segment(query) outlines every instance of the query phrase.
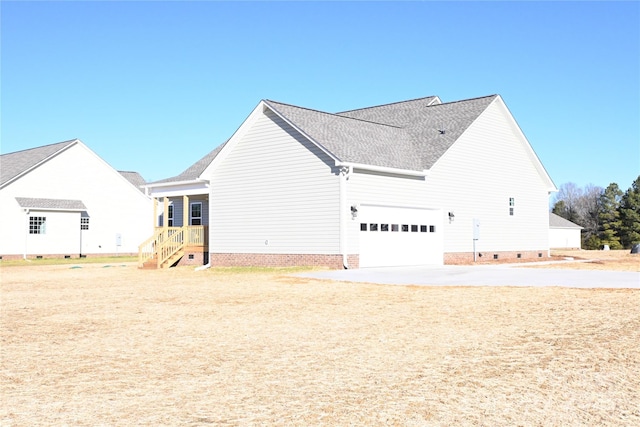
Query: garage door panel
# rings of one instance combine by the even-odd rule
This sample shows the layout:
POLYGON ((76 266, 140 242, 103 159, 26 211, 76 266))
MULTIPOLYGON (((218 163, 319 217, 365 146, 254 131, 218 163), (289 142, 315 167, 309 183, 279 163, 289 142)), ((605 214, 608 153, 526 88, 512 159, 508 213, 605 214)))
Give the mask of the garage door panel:
POLYGON ((443 251, 441 227, 442 217, 440 210, 373 206, 363 206, 360 210, 360 267, 395 266, 428 265, 432 264, 441 265, 443 260, 443 251))

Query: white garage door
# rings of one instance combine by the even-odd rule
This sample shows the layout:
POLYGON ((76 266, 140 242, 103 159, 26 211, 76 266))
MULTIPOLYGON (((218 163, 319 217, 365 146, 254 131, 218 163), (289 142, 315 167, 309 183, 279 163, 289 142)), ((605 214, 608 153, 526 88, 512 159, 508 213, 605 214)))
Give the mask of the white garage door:
POLYGON ((359 263, 360 267, 430 265, 443 265, 443 248, 442 215, 440 210, 414 208, 364 205, 360 207, 358 217, 360 224, 359 238, 360 248, 360 254, 359 263))

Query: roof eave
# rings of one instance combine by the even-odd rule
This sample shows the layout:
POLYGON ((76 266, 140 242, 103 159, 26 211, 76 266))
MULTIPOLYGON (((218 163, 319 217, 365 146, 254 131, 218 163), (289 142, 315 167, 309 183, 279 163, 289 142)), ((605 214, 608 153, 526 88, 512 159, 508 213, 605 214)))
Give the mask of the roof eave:
POLYGON ((424 177, 428 176, 430 170, 412 170, 397 168, 380 166, 357 163, 336 161, 335 164, 336 167, 349 167, 355 169, 359 169, 391 174, 411 176, 424 177))

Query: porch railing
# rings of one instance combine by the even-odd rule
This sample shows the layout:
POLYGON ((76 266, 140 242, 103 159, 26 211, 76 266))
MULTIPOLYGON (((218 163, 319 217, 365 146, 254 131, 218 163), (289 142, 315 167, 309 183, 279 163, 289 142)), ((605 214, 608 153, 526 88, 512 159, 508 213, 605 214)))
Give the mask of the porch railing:
POLYGON ((156 259, 158 269, 165 262, 182 249, 187 246, 206 246, 208 241, 208 227, 200 225, 201 226, 169 227, 157 227, 153 236, 143 242, 139 247, 139 267, 149 260, 156 259))

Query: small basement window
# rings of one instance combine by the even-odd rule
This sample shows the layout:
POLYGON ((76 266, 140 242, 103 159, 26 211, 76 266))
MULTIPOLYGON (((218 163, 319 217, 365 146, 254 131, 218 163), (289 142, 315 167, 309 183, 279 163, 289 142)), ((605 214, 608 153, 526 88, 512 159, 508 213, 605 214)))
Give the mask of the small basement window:
POLYGON ((411 225, 411 232, 418 232, 418 225, 411 225))
POLYGON ((424 232, 423 233, 428 231, 428 227, 425 225, 421 225, 420 228, 420 232, 424 232))
POLYGON ((394 232, 398 232, 399 230, 399 225, 397 224, 392 224, 391 227, 391 231, 394 232))
POLYGON ((360 226, 360 231, 367 231, 367 224, 365 223, 361 223, 360 226))
POLYGON ((435 225, 430 225, 429 228, 429 232, 435 232, 436 230, 436 229, 435 225))
POLYGON ((498 254, 493 254, 493 259, 496 260, 498 259, 498 254))
POLYGON ((376 223, 371 223, 369 226, 369 231, 378 231, 378 224, 376 223))
POLYGON ((389 225, 387 224, 380 224, 380 231, 384 232, 388 232, 389 230, 389 225))
POLYGON ((402 232, 407 232, 409 231, 409 227, 408 224, 403 224, 402 227, 402 232))

